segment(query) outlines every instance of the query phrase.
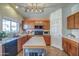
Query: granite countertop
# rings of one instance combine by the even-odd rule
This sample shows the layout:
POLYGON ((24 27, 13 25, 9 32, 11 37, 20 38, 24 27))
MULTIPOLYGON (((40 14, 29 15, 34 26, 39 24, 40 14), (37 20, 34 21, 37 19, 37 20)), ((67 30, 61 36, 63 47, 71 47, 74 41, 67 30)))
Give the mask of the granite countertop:
MULTIPOLYGON (((7 43, 20 38, 26 35, 31 35, 33 34, 28 34, 24 33, 23 34, 19 34, 19 36, 17 37, 10 37, 2 38, 1 42, 0 40, 0 45, 7 43)), ((35 35, 33 35, 33 36, 34 36, 35 35)))
POLYGON ((31 38, 23 45, 24 47, 29 46, 46 46, 46 44, 44 40, 43 36, 34 36, 31 38))
POLYGON ((6 43, 10 42, 14 40, 16 40, 28 34, 23 34, 17 37, 10 37, 2 38, 2 41, 0 41, 0 45, 2 45, 6 43))
POLYGON ((74 41, 79 43, 79 38, 76 38, 65 36, 62 37, 67 38, 74 41))

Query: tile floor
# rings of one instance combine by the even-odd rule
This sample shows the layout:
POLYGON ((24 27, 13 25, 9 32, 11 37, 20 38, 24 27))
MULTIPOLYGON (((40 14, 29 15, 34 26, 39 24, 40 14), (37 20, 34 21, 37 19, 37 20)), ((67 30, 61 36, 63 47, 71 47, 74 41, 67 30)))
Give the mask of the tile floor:
MULTIPOLYGON (((48 47, 48 55, 46 56, 68 56, 65 52, 57 48, 53 47, 48 47)), ((23 56, 23 51, 22 51, 17 55, 19 56, 23 56)))

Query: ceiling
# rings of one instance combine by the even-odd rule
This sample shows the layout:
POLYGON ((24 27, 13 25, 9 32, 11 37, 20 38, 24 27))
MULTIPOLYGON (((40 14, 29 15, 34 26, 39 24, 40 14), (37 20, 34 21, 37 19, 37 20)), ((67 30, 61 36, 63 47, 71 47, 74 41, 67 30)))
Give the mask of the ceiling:
MULTIPOLYGON (((38 13, 32 12, 25 12, 24 7, 27 6, 28 3, 17 3, 13 4, 8 4, 15 9, 18 13, 24 17, 35 18, 48 18, 52 12, 53 12, 59 8, 60 8, 67 6, 72 4, 66 3, 44 3, 44 8, 45 6, 44 11, 45 12, 40 13, 39 11, 38 13), (15 7, 18 6, 18 8, 15 7)), ((40 2, 40 4, 41 4, 41 3, 40 2)))

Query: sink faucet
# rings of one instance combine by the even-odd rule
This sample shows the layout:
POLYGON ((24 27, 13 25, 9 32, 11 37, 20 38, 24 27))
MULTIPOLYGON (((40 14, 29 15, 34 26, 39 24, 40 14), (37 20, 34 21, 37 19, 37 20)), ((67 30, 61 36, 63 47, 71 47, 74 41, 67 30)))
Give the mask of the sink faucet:
POLYGON ((70 36, 75 38, 75 34, 74 36, 71 32, 70 34, 67 35, 71 35, 70 36))

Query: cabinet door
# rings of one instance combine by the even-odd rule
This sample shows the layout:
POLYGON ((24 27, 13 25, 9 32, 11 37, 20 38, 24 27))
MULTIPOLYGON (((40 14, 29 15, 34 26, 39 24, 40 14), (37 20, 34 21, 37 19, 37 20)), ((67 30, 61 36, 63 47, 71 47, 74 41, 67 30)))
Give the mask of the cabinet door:
POLYGON ((21 38, 21 40, 22 46, 26 41, 27 39, 25 35, 24 37, 21 38))
POLYGON ((29 35, 27 36, 27 40, 28 40, 33 36, 29 35))
POLYGON ((17 42, 18 46, 18 51, 19 53, 22 49, 22 41, 20 40, 23 38, 21 38, 19 39, 18 40, 18 44, 17 42))
POLYGON ((26 38, 28 38, 27 35, 24 37, 24 43, 23 44, 27 42, 28 39, 26 38))
POLYGON ((69 39, 69 43, 70 45, 68 49, 69 55, 73 56, 77 56, 78 54, 78 43, 74 41, 70 40, 69 39))
POLYGON ((28 40, 27 35, 19 39, 18 40, 18 52, 20 52, 23 48, 24 43, 28 40))
POLYGON ((50 40, 51 42, 50 36, 46 35, 48 36, 44 36, 44 40, 45 40, 47 46, 50 46, 50 40))
POLYGON ((75 27, 75 21, 74 17, 75 19, 74 15, 72 15, 68 17, 67 20, 67 28, 70 29, 74 29, 75 27))
POLYGON ((75 14, 75 28, 79 28, 79 12, 75 14))
POLYGON ((50 28, 50 21, 44 21, 43 24, 43 29, 45 30, 49 30, 50 28))
POLYGON ((62 45, 65 52, 67 52, 68 51, 67 46, 68 48, 68 43, 64 37, 63 39, 63 40, 62 44, 64 45, 62 45))
POLYGON ((73 45, 74 44, 70 44, 69 46, 68 44, 68 54, 71 56, 77 56, 78 54, 78 47, 73 45))
POLYGON ((72 54, 71 51, 71 46, 70 42, 68 42, 67 51, 67 52, 70 56, 72 54))
POLYGON ((78 54, 78 47, 71 45, 71 50, 70 55, 73 56, 77 56, 78 54))

